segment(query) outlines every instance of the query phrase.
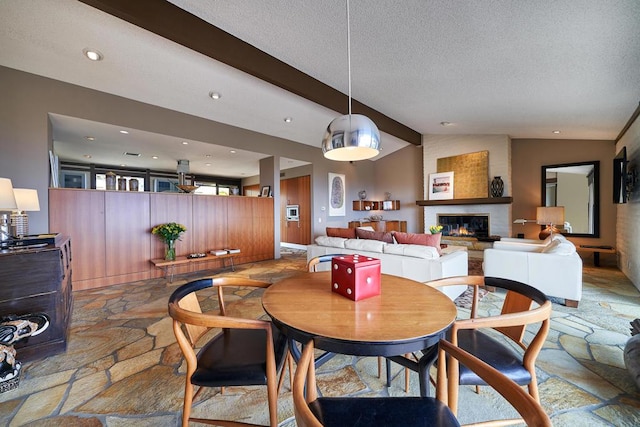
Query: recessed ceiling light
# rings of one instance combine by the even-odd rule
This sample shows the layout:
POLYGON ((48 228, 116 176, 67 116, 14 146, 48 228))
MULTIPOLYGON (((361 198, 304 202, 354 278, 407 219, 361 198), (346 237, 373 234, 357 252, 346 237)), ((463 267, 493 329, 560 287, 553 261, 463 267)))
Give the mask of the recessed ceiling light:
POLYGON ((453 124, 453 123, 445 121, 441 122, 440 121, 440 125, 445 127, 452 126, 453 124))
POLYGON ((120 164, 120 167, 126 167, 126 164, 120 164))
POLYGON ((205 166, 211 166, 211 163, 205 163, 205 166))
POLYGON ((284 120, 286 123, 291 123, 293 119, 291 118, 293 117, 285 117, 284 120))
POLYGON ((236 154, 236 150, 230 150, 231 155, 232 154, 236 154))
POLYGON ((94 141, 95 139, 95 137, 89 136, 85 136, 85 139, 89 141, 94 141))
POLYGON ((93 61, 99 61, 103 59, 103 55, 98 51, 93 49, 85 48, 83 51, 84 55, 89 59, 93 61))
POLYGON ((88 159, 92 158, 92 156, 88 154, 84 154, 86 155, 83 155, 83 157, 88 159))
POLYGON ((160 157, 157 156, 152 156, 152 159, 156 160, 160 157))
POLYGON ((129 132, 125 130, 120 130, 119 132, 122 134, 129 134, 129 132))
POLYGON ((210 158, 213 156, 210 154, 206 154, 205 156, 206 158, 210 158))
POLYGON ((182 141, 182 145, 187 145, 190 144, 186 141, 182 141))
POLYGON ((552 133, 555 134, 559 134, 562 132, 559 130, 553 130, 552 133))
POLYGON ((217 100, 221 98, 222 96, 219 92, 211 91, 209 94, 209 95, 212 99, 217 100))

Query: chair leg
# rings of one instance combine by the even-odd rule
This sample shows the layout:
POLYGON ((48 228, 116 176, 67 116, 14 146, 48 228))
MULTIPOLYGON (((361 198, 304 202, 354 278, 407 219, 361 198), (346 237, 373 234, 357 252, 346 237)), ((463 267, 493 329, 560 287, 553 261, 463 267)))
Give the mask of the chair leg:
POLYGON ((405 371, 405 393, 408 393, 409 389, 410 377, 410 373, 409 369, 405 367, 404 369, 405 371))
POLYGON ((378 356, 378 378, 381 378, 382 364, 382 357, 380 356, 378 356))
POLYGON ((481 386, 477 385, 475 387, 475 392, 476 394, 480 394, 480 387, 481 386))
POLYGON ((182 420, 182 427, 188 427, 192 402, 193 402, 193 386, 187 379, 185 386, 184 402, 182 420))

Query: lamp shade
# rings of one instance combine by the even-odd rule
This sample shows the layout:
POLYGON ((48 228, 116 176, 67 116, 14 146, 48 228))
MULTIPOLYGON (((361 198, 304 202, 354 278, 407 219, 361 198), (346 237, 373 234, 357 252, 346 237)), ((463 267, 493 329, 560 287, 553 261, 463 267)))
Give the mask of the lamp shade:
POLYGON ((40 211, 39 201, 37 191, 38 190, 32 189, 15 188, 14 193, 16 201, 18 211, 40 211))
POLYGON ((0 210, 12 210, 17 209, 16 198, 15 198, 11 180, 7 178, 0 178, 0 210))
POLYGON ((537 207, 536 214, 536 220, 537 224, 545 225, 550 224, 564 224, 564 206, 559 206, 557 207, 537 207))
POLYGON ((380 135, 377 127, 367 116, 356 114, 350 114, 341 116, 333 120, 327 128, 322 141, 322 148, 324 155, 327 159, 339 161, 353 161, 369 159, 379 154, 380 142, 380 135))

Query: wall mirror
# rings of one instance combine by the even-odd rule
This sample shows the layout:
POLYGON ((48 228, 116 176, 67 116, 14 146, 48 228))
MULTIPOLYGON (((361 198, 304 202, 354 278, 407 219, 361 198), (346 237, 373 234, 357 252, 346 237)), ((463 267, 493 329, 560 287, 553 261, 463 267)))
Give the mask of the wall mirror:
POLYGON ((541 173, 542 180, 541 191, 541 206, 565 206, 565 224, 555 224, 562 234, 578 237, 599 237, 599 161, 550 165, 543 165, 541 173))

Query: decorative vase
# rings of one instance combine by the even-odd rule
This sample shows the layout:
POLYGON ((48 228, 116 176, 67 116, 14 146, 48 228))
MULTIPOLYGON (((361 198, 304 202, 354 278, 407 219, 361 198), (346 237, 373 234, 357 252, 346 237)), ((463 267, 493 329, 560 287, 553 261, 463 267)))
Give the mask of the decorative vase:
POLYGON ((358 192, 358 197, 359 195, 360 200, 365 200, 367 196, 367 194, 365 190, 362 190, 358 192))
POLYGON ((169 240, 165 243, 167 243, 166 247, 165 258, 166 261, 173 261, 176 259, 175 244, 175 240, 169 240))
POLYGON ((116 190, 116 174, 111 171, 106 173, 106 190, 116 190))
POLYGON ((495 176, 491 182, 490 187, 490 193, 492 197, 501 197, 503 196, 504 188, 504 183, 500 176, 495 176))

